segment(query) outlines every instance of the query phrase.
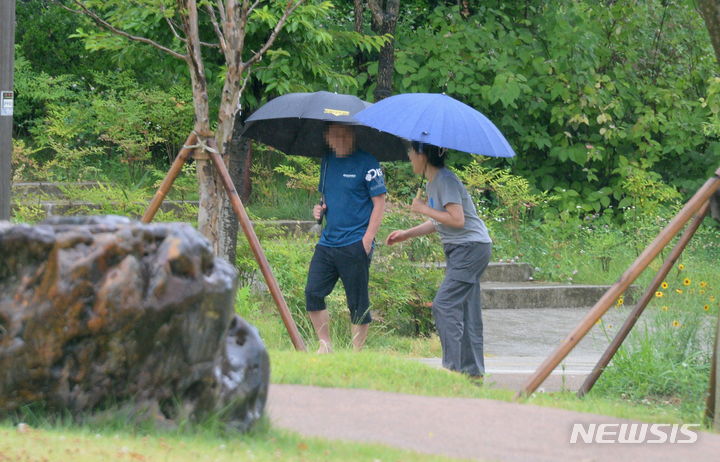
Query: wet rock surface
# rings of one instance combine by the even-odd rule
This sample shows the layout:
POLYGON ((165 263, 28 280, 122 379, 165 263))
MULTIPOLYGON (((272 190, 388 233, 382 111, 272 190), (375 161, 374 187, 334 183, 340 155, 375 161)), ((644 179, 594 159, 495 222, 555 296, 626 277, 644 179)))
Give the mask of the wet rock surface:
POLYGON ((262 415, 267 397, 269 362, 266 350, 255 329, 233 313, 237 273, 229 263, 214 257, 207 240, 188 224, 143 224, 120 217, 72 217, 55 219, 33 227, 0 222, 0 415, 11 413, 30 403, 41 403, 46 409, 81 415, 119 407, 130 409, 134 415, 172 424, 186 418, 198 420, 218 413, 232 427, 245 430, 262 415))

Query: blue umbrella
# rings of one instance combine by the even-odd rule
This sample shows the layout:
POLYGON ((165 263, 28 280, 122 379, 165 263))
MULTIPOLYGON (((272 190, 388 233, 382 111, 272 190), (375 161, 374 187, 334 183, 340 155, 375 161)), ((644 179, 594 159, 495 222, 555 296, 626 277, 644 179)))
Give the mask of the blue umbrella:
POLYGON ((496 157, 513 157, 515 153, 505 138, 496 126, 480 112, 461 102, 444 94, 410 93, 396 95, 382 100, 355 114, 354 118, 363 124, 400 137, 445 148, 477 154, 496 157))

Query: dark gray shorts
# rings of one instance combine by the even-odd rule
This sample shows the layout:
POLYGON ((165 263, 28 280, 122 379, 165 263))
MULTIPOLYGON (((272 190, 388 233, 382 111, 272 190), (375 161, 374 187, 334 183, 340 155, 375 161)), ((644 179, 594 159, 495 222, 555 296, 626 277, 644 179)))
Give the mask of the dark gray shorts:
POLYGON ((318 311, 326 309, 325 297, 331 293, 338 279, 342 280, 345 291, 352 324, 366 324, 371 322, 368 291, 369 277, 369 269, 372 253, 368 256, 361 241, 342 247, 332 247, 317 245, 310 265, 305 291, 307 311, 318 311))

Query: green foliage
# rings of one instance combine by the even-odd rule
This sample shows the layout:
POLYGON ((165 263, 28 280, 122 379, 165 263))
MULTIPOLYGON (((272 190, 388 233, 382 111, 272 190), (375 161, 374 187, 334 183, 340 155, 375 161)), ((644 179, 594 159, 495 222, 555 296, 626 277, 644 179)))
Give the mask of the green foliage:
MULTIPOLYGON (((333 8, 333 3, 326 1, 312 1, 304 4, 289 18, 283 34, 279 35, 272 49, 268 51, 267 56, 253 71, 253 79, 262 87, 263 95, 248 93, 245 98, 250 107, 257 107, 261 99, 271 96, 294 92, 328 90, 346 93, 356 91, 358 87, 355 77, 348 71, 352 63, 351 56, 355 50, 378 50, 388 38, 371 35, 358 34, 352 30, 352 23, 344 13, 333 8)), ((274 24, 285 2, 277 2, 270 6, 258 10, 254 13, 262 21, 253 21, 249 26, 250 43, 264 39, 266 27, 274 24)))
POLYGON ((307 158, 288 156, 276 151, 258 149, 255 152, 251 169, 252 177, 252 191, 249 207, 255 216, 268 219, 282 219, 305 220, 311 219, 313 206, 317 203, 320 197, 317 188, 319 175, 317 161, 307 158))
POLYGON ((70 13, 53 0, 22 0, 16 2, 16 35, 17 51, 28 60, 36 71, 52 76, 65 75, 74 75, 80 78, 88 78, 92 73, 112 66, 109 56, 89 52, 80 40, 68 39, 79 27, 88 27, 92 22, 84 16, 70 13))
POLYGON ((628 172, 618 189, 618 195, 625 196, 618 205, 623 211, 623 217, 626 223, 631 224, 637 232, 631 237, 638 254, 666 223, 668 215, 676 213, 680 208, 680 194, 674 187, 664 184, 657 173, 636 167, 626 166, 628 172))
POLYGON ((27 136, 31 129, 39 125, 46 114, 50 105, 55 104, 61 104, 69 100, 73 100, 79 97, 77 80, 72 76, 65 74, 53 76, 42 71, 38 71, 22 53, 20 44, 16 48, 14 80, 15 98, 16 100, 13 117, 14 128, 19 135, 27 136))
MULTIPOLYGON (((67 202, 67 208, 63 213, 70 215, 120 215, 138 219, 142 216, 147 209, 150 202, 151 196, 142 184, 128 186, 105 183, 97 183, 97 185, 91 188, 69 184, 61 186, 61 190, 67 202)), ((174 209, 158 210, 154 219, 161 222, 193 221, 197 214, 198 207, 186 202, 179 205, 174 209)))
POLYGON ((320 174, 320 167, 317 161, 311 158, 295 156, 287 156, 287 163, 282 164, 274 168, 275 172, 280 173, 289 178, 286 184, 287 188, 298 189, 312 193, 317 191, 320 174))
MULTIPOLYGON (((111 165, 117 169, 112 176, 131 184, 138 183, 156 158, 163 165, 165 159, 172 159, 192 126, 193 111, 184 91, 178 87, 171 87, 167 90, 146 90, 138 88, 136 82, 127 74, 96 74, 93 82, 86 88, 73 84, 78 89, 71 91, 67 83, 50 98, 35 100, 43 105, 44 115, 35 119, 29 130, 38 149, 38 160, 46 177, 59 180, 102 179, 103 166, 111 165)), ((29 80, 28 88, 33 87, 33 82, 51 82, 56 79, 42 75, 29 80)), ((19 98, 31 99, 43 93, 34 90, 27 94, 21 92, 19 98)), ((61 78, 59 83, 62 87, 64 82, 61 78)))
POLYGON ((31 158, 36 151, 28 147, 23 139, 13 139, 12 144, 12 150, 11 163, 12 173, 11 178, 13 182, 21 182, 26 179, 32 179, 35 171, 38 169, 38 164, 31 158))
POLYGON ((473 160, 462 169, 454 169, 458 176, 465 185, 474 201, 481 205, 480 215, 486 219, 502 221, 506 221, 512 232, 516 241, 520 240, 519 229, 522 221, 530 215, 532 209, 541 205, 546 209, 557 197, 544 193, 534 193, 528 180, 520 176, 511 174, 509 170, 504 169, 483 167, 480 162, 473 160), (495 197, 488 198, 489 194, 495 197))
POLYGON ((717 83, 707 77, 716 73, 716 65, 701 18, 688 2, 581 2, 530 2, 519 8, 510 2, 480 5, 466 18, 455 8, 439 7, 430 12, 406 13, 398 27, 395 86, 398 92, 446 92, 485 113, 506 136, 519 155, 510 161, 514 173, 527 178, 533 188, 558 195, 557 210, 578 207, 596 212, 618 204, 627 195, 616 192, 628 172, 622 166, 632 162, 660 174, 664 182, 677 186, 687 196, 719 165, 717 137, 714 133, 717 83), (690 127, 706 127, 705 132, 690 127))

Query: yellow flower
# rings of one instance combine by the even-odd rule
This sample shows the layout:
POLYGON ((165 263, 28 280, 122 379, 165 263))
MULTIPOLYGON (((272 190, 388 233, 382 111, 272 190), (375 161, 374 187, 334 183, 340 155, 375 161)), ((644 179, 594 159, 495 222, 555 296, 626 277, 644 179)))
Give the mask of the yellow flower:
POLYGON ((691 284, 691 280, 689 278, 685 278, 683 281, 683 285, 688 286, 691 284))
POLYGON ((700 287, 704 288, 707 287, 708 283, 704 281, 701 281, 700 283, 700 287))
POLYGON ((660 308, 664 311, 668 311, 669 307, 665 305, 660 308))
POLYGON ((667 289, 669 286, 667 282, 663 281, 661 285, 662 290, 663 289, 667 289))
POLYGON ((704 311, 709 311, 710 307, 707 303, 706 305, 703 306, 704 311))
POLYGON ((698 291, 700 295, 705 294, 706 291, 702 289, 701 289, 698 291))
POLYGON ((616 304, 618 307, 623 305, 624 303, 624 299, 625 298, 621 297, 617 300, 616 304))
POLYGON ((595 323, 596 325, 600 325, 602 323, 602 319, 598 319, 595 323))
POLYGON ((665 294, 661 291, 656 291, 655 296, 659 298, 663 297, 664 295, 665 294))
POLYGON ((678 267, 679 270, 681 271, 685 269, 685 268, 684 264, 679 264, 678 267))
POLYGON ((711 302, 714 302, 716 300, 715 296, 712 296, 712 294, 709 298, 710 303, 711 302))
POLYGON ((673 320, 672 325, 673 327, 677 327, 676 328, 681 326, 681 323, 677 320, 673 320))
POLYGON ((681 289, 676 289, 676 293, 681 294, 683 293, 683 290, 681 289))

